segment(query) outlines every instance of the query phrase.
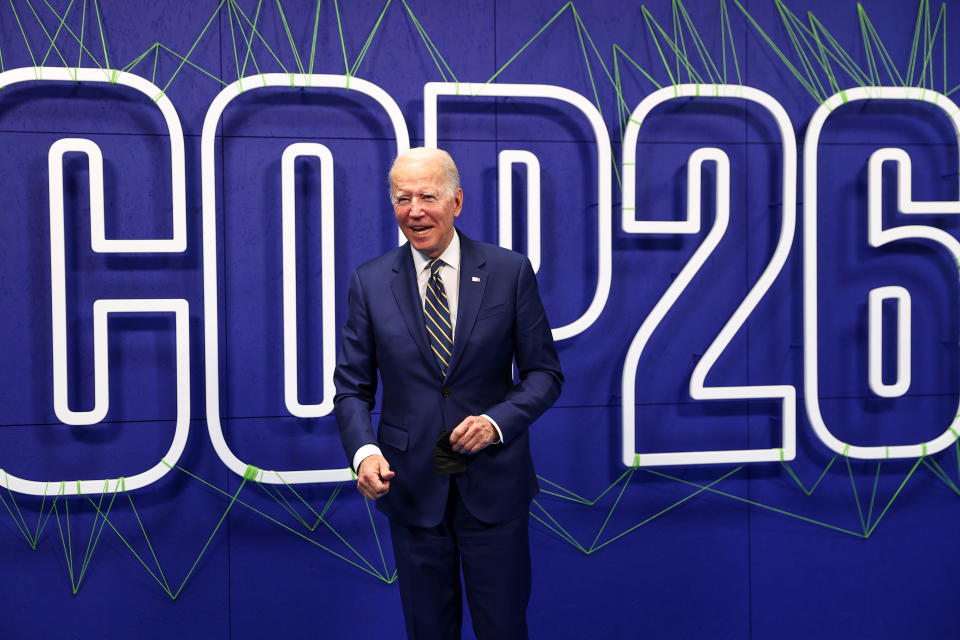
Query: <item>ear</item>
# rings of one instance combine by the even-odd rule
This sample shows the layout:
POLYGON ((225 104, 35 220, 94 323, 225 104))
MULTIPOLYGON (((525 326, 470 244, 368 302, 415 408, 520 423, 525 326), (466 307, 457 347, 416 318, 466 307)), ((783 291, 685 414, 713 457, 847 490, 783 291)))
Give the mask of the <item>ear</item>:
POLYGON ((454 196, 455 204, 455 208, 454 217, 458 217, 461 212, 463 204, 463 189, 458 187, 455 191, 454 196))

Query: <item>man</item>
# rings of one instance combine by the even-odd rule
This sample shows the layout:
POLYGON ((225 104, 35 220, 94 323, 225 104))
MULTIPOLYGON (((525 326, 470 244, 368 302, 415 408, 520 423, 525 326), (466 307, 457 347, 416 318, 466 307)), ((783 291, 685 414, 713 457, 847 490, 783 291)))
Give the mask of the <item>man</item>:
POLYGON ((390 195, 397 221, 408 243, 360 266, 351 278, 348 313, 335 373, 335 409, 344 446, 358 477, 358 490, 389 517, 407 633, 411 640, 460 639, 462 611, 461 568, 476 635, 480 640, 528 638, 525 615, 531 587, 527 508, 538 490, 529 448, 528 426, 558 398, 563 378, 530 262, 520 254, 471 240, 453 228, 464 202, 457 169, 449 153, 418 147, 398 156, 389 173, 390 195), (376 437, 371 422, 378 372, 382 383, 382 412, 376 437), (513 362, 520 378, 513 380, 513 362))

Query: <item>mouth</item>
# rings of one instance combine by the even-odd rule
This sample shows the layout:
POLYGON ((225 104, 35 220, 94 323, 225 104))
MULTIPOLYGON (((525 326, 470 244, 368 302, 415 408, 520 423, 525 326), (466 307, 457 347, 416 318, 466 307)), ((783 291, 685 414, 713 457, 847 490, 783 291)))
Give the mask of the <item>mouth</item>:
POLYGON ((408 227, 416 236, 426 235, 433 227, 429 225, 412 225, 408 227))

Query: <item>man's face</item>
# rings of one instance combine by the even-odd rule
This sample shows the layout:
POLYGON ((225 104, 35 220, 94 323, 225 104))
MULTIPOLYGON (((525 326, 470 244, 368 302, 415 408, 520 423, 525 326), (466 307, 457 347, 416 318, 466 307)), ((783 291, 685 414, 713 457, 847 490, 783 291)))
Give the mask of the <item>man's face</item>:
POLYGON ((395 215, 402 232, 413 247, 431 258, 439 257, 449 244, 454 234, 453 220, 460 215, 463 199, 462 189, 457 189, 451 194, 438 161, 418 159, 399 160, 391 173, 392 183, 391 196, 395 215))

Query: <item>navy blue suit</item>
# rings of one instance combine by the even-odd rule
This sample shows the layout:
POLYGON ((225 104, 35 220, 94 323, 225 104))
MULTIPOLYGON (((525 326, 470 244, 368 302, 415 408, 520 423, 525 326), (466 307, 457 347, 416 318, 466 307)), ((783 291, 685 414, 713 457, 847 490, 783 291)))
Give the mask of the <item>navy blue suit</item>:
MULTIPOLYGON (((348 314, 335 374, 335 411, 348 460, 363 445, 377 442, 395 474, 388 492, 376 505, 395 524, 419 528, 437 527, 450 513, 450 496, 456 493, 470 515, 482 523, 504 523, 525 516, 538 488, 529 447, 528 426, 558 398, 563 377, 530 262, 523 255, 489 244, 472 241, 461 234, 459 299, 453 351, 447 376, 443 378, 427 341, 422 305, 408 243, 360 266, 351 279, 348 314), (468 457, 466 472, 452 476, 434 474, 431 456, 441 431, 455 428, 466 416, 488 414, 500 427, 504 440, 468 457), (381 418, 376 436, 371 421, 378 372, 382 383, 381 418), (515 383, 511 367, 515 361, 520 381, 515 383), (451 491, 451 479, 458 485, 451 491)), ((399 557, 401 589, 406 578, 399 557)))

